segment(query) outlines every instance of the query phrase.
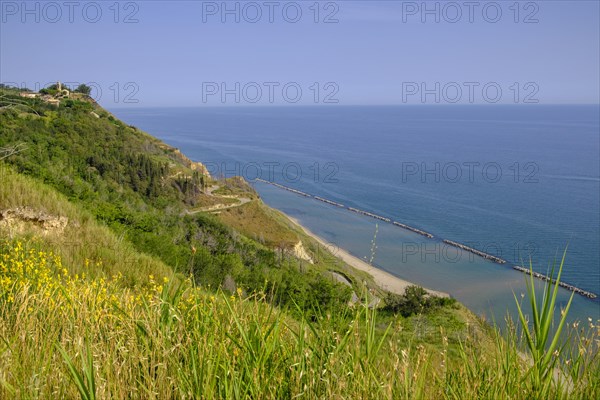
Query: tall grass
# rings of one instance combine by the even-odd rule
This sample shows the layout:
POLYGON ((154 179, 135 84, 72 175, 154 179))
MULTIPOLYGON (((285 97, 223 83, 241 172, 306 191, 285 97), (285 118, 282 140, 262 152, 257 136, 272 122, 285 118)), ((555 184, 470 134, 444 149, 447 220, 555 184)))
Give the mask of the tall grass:
POLYGON ((207 398, 284 398, 465 399, 598 398, 600 371, 597 353, 598 330, 592 323, 584 330, 573 326, 573 346, 560 344, 562 351, 552 364, 556 372, 544 392, 534 383, 535 364, 523 354, 521 330, 513 328, 506 337, 485 326, 473 323, 453 333, 438 329, 437 335, 422 336, 410 327, 417 324, 415 319, 389 318, 363 304, 348 309, 344 315, 332 315, 318 310, 297 318, 266 303, 262 295, 244 297, 241 290, 233 294, 204 292, 189 282, 149 275, 147 284, 128 288, 119 276, 87 278, 76 277, 64 271, 59 256, 44 251, 31 243, 12 242, 3 245, 0 256, 0 398, 207 398))

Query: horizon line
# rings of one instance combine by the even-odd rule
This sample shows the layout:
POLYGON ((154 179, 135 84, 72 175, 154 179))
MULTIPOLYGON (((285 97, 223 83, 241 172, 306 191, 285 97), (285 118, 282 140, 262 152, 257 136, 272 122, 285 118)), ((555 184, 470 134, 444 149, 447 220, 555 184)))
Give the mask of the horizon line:
POLYGON ((529 104, 519 103, 483 103, 435 104, 246 104, 224 105, 139 105, 131 104, 126 106, 118 105, 105 105, 98 103, 103 108, 121 109, 144 108, 240 108, 298 108, 302 107, 321 108, 359 107, 447 107, 470 106, 487 106, 485 107, 502 106, 537 107, 542 106, 595 106, 600 107, 600 102, 598 103, 533 103, 529 104))

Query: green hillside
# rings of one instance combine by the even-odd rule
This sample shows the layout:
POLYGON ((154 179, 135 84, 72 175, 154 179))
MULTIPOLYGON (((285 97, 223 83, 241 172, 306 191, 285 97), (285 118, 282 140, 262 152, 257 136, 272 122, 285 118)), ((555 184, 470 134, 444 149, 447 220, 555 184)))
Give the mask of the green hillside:
MULTIPOLYGON (((326 279, 318 272, 327 270, 329 266, 319 266, 300 275, 299 270, 302 262, 287 254, 282 257, 258 238, 246 237, 220 222, 217 216, 201 211, 222 204, 235 204, 238 200, 211 193, 211 189, 235 187, 239 196, 251 201, 250 208, 261 202, 256 194, 246 183, 240 184, 235 179, 219 182, 212 179, 200 163, 193 163, 177 150, 135 128, 126 125, 86 98, 64 100, 57 108, 40 99, 21 98, 15 91, 5 90, 3 96, 6 106, 0 115, 0 148, 20 144, 25 150, 4 160, 18 172, 38 179, 62 193, 70 202, 78 205, 117 235, 130 243, 139 252, 156 257, 179 273, 192 274, 196 283, 214 288, 222 286, 226 279, 233 292, 239 285, 249 292, 273 288, 277 304, 306 303, 318 299, 321 306, 333 306, 347 303, 350 295, 347 289, 326 279)), ((297 234, 273 222, 286 248, 300 239, 297 234)), ((259 224, 249 228, 260 229, 259 224)))
POLYGON ((413 286, 402 296, 384 293, 366 273, 354 270, 302 232, 282 214, 266 206, 252 188, 239 177, 225 180, 210 178, 201 163, 192 162, 176 149, 117 119, 84 95, 74 95, 55 105, 39 97, 24 97, 16 89, 0 88, 0 339, 0 398, 295 398, 452 399, 505 398, 597 398, 600 391, 600 364, 597 357, 598 331, 595 321, 569 328, 574 339, 547 362, 537 362, 542 351, 527 353, 522 330, 515 328, 502 335, 453 300, 431 297, 413 286), (348 278, 349 286, 332 279, 332 271, 348 278), (293 251, 300 242, 309 258, 293 251))

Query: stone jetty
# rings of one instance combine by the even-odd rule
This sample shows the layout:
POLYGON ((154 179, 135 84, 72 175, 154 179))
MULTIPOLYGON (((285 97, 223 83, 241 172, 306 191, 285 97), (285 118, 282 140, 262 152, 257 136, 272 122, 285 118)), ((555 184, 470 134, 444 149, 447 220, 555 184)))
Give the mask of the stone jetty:
POLYGON ((348 207, 348 210, 360 214, 389 223, 392 221, 388 218, 369 212, 358 209, 352 207, 348 207))
POLYGON ((279 184, 259 178, 257 178, 254 180, 264 183, 272 185, 277 187, 291 192, 305 197, 312 198, 313 196, 309 194, 299 190, 295 189, 279 184))
POLYGON ((445 239, 442 241, 447 244, 475 254, 481 257, 500 264, 505 264, 507 261, 501 258, 484 252, 465 245, 460 243, 445 239))
POLYGON ((332 205, 342 208, 346 208, 345 207, 343 204, 333 201, 321 197, 315 196, 314 195, 314 199, 332 205))
MULTIPOLYGON (((561 281, 558 284, 559 286, 576 293, 581 295, 590 299, 596 299, 597 295, 593 293, 584 290, 577 287, 561 281)), ((556 283, 556 280, 549 277, 549 276, 536 272, 524 267, 516 265, 512 268, 516 270, 532 276, 541 280, 556 283)))
POLYGON ((402 223, 393 220, 393 224, 402 228, 413 232, 419 234, 428 238, 432 238, 435 237, 431 234, 422 230, 418 229, 402 223))

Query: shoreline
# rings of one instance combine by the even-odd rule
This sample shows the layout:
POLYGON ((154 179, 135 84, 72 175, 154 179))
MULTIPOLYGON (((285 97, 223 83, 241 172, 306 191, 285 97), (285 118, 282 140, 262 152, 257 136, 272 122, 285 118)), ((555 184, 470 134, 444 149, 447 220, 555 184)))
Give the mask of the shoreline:
MULTIPOLYGON (((353 255, 348 251, 338 247, 338 253, 333 255, 352 267, 358 270, 366 272, 371 275, 376 285, 381 289, 396 294, 403 295, 406 287, 414 285, 422 286, 397 277, 388 272, 373 266, 353 255)), ((328 248, 329 243, 303 225, 296 219, 279 210, 288 220, 289 220, 303 231, 307 235, 323 246, 328 248)), ((425 288, 424 289, 430 294, 441 297, 451 297, 448 293, 425 288)))

